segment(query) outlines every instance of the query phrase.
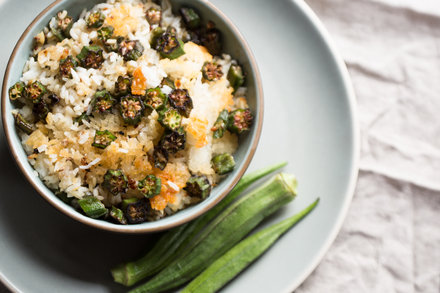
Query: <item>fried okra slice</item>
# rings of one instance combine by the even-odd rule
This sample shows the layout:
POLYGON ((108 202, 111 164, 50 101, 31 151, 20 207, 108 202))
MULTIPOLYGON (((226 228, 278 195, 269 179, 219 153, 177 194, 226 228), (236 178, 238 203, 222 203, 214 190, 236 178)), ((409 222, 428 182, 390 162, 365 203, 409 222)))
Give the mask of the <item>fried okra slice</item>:
POLYGON ((47 102, 49 106, 53 106, 59 102, 60 101, 60 97, 57 95, 53 93, 49 94, 46 98, 47 102))
POLYGON ((192 175, 188 180, 185 187, 184 188, 190 196, 197 197, 203 199, 204 199, 209 196, 209 195, 211 191, 211 185, 208 179, 205 175, 192 175))
POLYGON ((124 37, 118 36, 120 37, 113 37, 108 39, 104 41, 103 42, 104 47, 107 52, 118 52, 119 50, 120 43, 124 41, 124 37))
POLYGON ((213 126, 211 129, 212 132, 213 130, 213 138, 217 138, 216 139, 223 137, 225 131, 227 127, 228 116, 229 112, 225 109, 220 112, 218 117, 213 126))
POLYGON ((93 196, 87 196, 77 201, 79 202, 78 203, 84 213, 88 216, 92 218, 99 218, 107 214, 108 212, 103 203, 97 198, 93 196))
POLYGON ((115 94, 119 96, 127 95, 130 94, 131 90, 132 79, 130 77, 126 76, 127 77, 121 76, 120 75, 115 83, 115 94))
POLYGON ((50 111, 49 107, 46 102, 42 99, 39 102, 35 103, 33 103, 33 106, 32 111, 37 120, 39 120, 44 121, 50 111))
POLYGON ((114 195, 116 195, 122 193, 126 193, 128 189, 128 180, 127 178, 122 171, 123 170, 115 170, 109 169, 104 176, 104 178, 103 187, 107 189, 108 191, 114 195))
POLYGON ((170 105, 174 108, 183 116, 187 118, 189 117, 190 113, 193 108, 193 103, 191 98, 189 95, 188 90, 184 89, 174 89, 168 96, 170 105))
POLYGON ((11 101, 15 101, 21 98, 24 98, 25 96, 25 84, 22 82, 16 82, 14 85, 9 88, 9 98, 11 101))
POLYGON ((222 46, 221 33, 215 26, 213 22, 208 22, 207 28, 205 32, 201 35, 201 44, 206 47, 210 54, 215 55, 219 55, 221 52, 222 46))
POLYGON ((54 18, 50 21, 49 26, 50 30, 55 37, 60 41, 67 37, 70 37, 70 31, 72 27, 73 23, 73 18, 67 15, 67 11, 63 10, 63 11, 58 12, 55 18, 54 18))
POLYGON ((161 85, 163 86, 167 86, 171 88, 171 89, 175 89, 175 85, 173 80, 168 77, 166 77, 162 80, 161 85))
POLYGON ((46 87, 43 85, 38 81, 34 81, 34 82, 25 87, 25 91, 26 97, 35 103, 38 103, 47 91, 46 87))
POLYGON ((140 122, 143 112, 144 109, 142 100, 137 96, 134 96, 128 95, 121 98, 119 103, 120 109, 120 113, 124 122, 127 124, 132 125, 138 124, 140 122))
POLYGON ((127 61, 133 60, 136 61, 142 54, 144 50, 143 46, 141 44, 138 40, 123 40, 123 41, 119 43, 118 53, 127 61))
POLYGON ((103 42, 107 41, 109 39, 113 36, 114 31, 114 27, 110 26, 106 26, 102 27, 97 31, 98 39, 102 41, 103 42))
POLYGON ((112 207, 109 214, 112 219, 117 223, 124 225, 128 224, 127 223, 127 220, 122 210, 114 206, 112 206, 112 207))
POLYGON ((70 37, 70 31, 72 27, 73 23, 73 18, 68 15, 67 16, 67 11, 62 11, 57 13, 57 26, 61 31, 65 38, 66 37, 70 37))
POLYGON ((235 161, 232 155, 231 155, 227 153, 223 153, 215 156, 212 158, 211 163, 214 170, 217 174, 222 175, 226 174, 232 171, 235 167, 235 161))
POLYGON ((99 113, 103 113, 110 112, 112 107, 115 105, 116 101, 112 95, 106 90, 102 90, 96 92, 92 101, 92 106, 93 112, 99 113))
POLYGON ((125 208, 125 215, 127 219, 130 224, 134 224, 141 223, 146 221, 148 216, 150 213, 151 208, 147 199, 141 199, 143 200, 138 200, 134 202, 128 203, 127 204, 125 208))
POLYGON ((184 45, 182 41, 174 34, 170 32, 165 32, 159 37, 157 39, 155 48, 160 54, 162 58, 167 58, 172 60, 177 58, 185 54, 185 52, 183 48, 184 45))
POLYGON ((182 117, 176 109, 172 108, 164 108, 163 110, 159 111, 159 116, 158 120, 161 125, 166 128, 172 130, 176 130, 181 126, 182 118, 182 117))
POLYGON ((159 110, 166 106, 167 104, 168 99, 167 95, 164 94, 159 87, 155 87, 157 88, 152 88, 147 90, 146 95, 144 101, 145 106, 146 106, 154 110, 159 110))
POLYGON ((78 62, 73 58, 74 57, 70 55, 65 58, 60 60, 59 64, 60 72, 61 77, 68 78, 72 78, 71 70, 78 66, 78 62))
POLYGON ((231 86, 234 90, 235 91, 241 86, 244 84, 244 76, 243 71, 241 66, 234 64, 232 64, 229 69, 228 71, 227 78, 231 86))
POLYGON ((159 194, 161 190, 161 179, 151 174, 152 175, 147 175, 145 178, 138 182, 138 189, 146 198, 150 198, 155 196, 159 194))
POLYGON ((159 146, 154 147, 153 156, 154 167, 159 169, 162 170, 165 168, 168 162, 168 152, 159 146))
POLYGON ((185 7, 182 7, 179 11, 181 15, 186 27, 190 29, 194 29, 199 27, 201 23, 201 20, 199 15, 194 9, 185 7))
POLYGON ((227 129, 231 132, 233 133, 240 134, 246 131, 250 130, 251 125, 253 120, 253 116, 250 110, 251 109, 238 109, 229 113, 227 125, 227 129))
POLYGON ((150 7, 146 12, 146 18, 150 26, 160 24, 161 19, 162 17, 162 13, 161 9, 153 7, 150 7))
POLYGON ((33 124, 29 123, 20 113, 15 113, 17 114, 13 114, 15 122, 16 127, 27 134, 31 134, 34 130, 34 128, 33 124))
POLYGON ((101 12, 99 11, 95 11, 97 12, 90 13, 87 18, 86 21, 87 26, 90 28, 98 28, 102 26, 105 20, 105 15, 101 12))
POLYGON ((110 142, 112 142, 118 138, 114 135, 114 134, 107 130, 101 131, 97 130, 95 134, 94 140, 92 144, 92 146, 96 147, 97 148, 104 149, 112 143, 110 142))
POLYGON ((152 48, 157 50, 158 46, 158 40, 165 32, 164 28, 160 27, 157 27, 153 29, 150 34, 150 42, 151 48, 152 48))
POLYGON ((203 66, 201 71, 204 79, 210 81, 215 81, 221 79, 221 78, 223 75, 222 69, 222 65, 218 64, 214 62, 205 62, 203 66))
POLYGON ((81 66, 85 68, 89 68, 98 69, 104 61, 103 54, 103 50, 98 46, 84 46, 81 50, 81 52, 76 56, 79 61, 81 66))
POLYGON ((186 134, 183 128, 184 127, 181 127, 175 131, 167 129, 164 133, 159 142, 159 147, 165 150, 167 153, 172 154, 176 153, 181 150, 185 149, 186 138, 186 134))

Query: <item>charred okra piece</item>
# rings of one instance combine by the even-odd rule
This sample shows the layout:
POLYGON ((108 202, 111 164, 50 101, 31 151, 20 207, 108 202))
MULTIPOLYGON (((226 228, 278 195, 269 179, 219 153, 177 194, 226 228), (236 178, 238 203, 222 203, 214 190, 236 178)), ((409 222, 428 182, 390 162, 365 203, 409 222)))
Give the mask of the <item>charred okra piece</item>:
POLYGON ((161 36, 157 38, 156 46, 156 50, 160 53, 161 57, 171 59, 175 59, 185 54, 183 47, 184 46, 183 42, 179 39, 177 37, 174 33, 166 32, 161 35, 161 36))
POLYGON ((157 169, 163 170, 166 166, 168 162, 168 152, 161 147, 160 146, 156 146, 154 149, 153 154, 154 167, 159 168, 157 169))
POLYGON ((12 116, 14 116, 15 124, 17 127, 18 128, 27 134, 31 134, 34 130, 34 128, 32 124, 27 121, 26 120, 20 113, 17 113, 12 116))
POLYGON ((216 155, 211 161, 212 165, 213 168, 216 173, 220 175, 223 175, 230 172, 234 169, 235 165, 235 162, 233 156, 227 153, 223 153, 223 154, 216 155))
POLYGON ((175 89, 175 85, 173 80, 168 77, 166 77, 162 80, 161 84, 162 86, 166 86, 165 85, 171 88, 171 89, 175 89))
POLYGON ((123 41, 124 41, 124 37, 119 36, 119 37, 112 38, 106 39, 108 40, 103 41, 104 47, 107 52, 118 52, 120 43, 123 41))
POLYGON ((99 11, 95 11, 97 12, 90 13, 86 20, 86 23, 89 28, 98 28, 102 26, 105 20, 105 16, 99 11))
POLYGON ((147 199, 141 199, 143 200, 138 200, 134 202, 130 203, 127 204, 125 210, 125 215, 127 219, 130 224, 134 224, 141 223, 146 221, 150 210, 150 207, 147 199))
POLYGON ((108 170, 104 176, 104 181, 103 186, 110 192, 114 195, 116 195, 120 193, 126 193, 128 189, 128 182, 127 178, 123 173, 121 170, 108 170))
POLYGON ((216 121, 211 129, 212 132, 213 130, 213 138, 217 138, 216 139, 223 137, 225 131, 227 127, 228 116, 229 112, 225 109, 221 111, 216 121))
POLYGON ((148 89, 146 93, 146 98, 145 96, 144 104, 148 107, 154 110, 158 110, 166 106, 168 100, 167 96, 163 93, 159 87, 155 87, 157 88, 148 89))
POLYGON ((50 105, 48 106, 53 106, 59 102, 60 100, 59 96, 57 96, 57 95, 53 93, 47 96, 47 103, 50 105))
POLYGON ((207 30, 205 32, 201 37, 201 41, 202 45, 206 47, 210 54, 215 55, 219 55, 221 52, 222 46, 221 39, 221 35, 220 31, 216 28, 215 27, 214 23, 210 22, 209 22, 207 26, 207 30))
POLYGON ((81 115, 75 118, 74 117, 74 122, 76 122, 80 125, 84 124, 83 123, 82 121, 84 120, 88 122, 90 121, 90 118, 88 114, 87 116, 87 112, 83 112, 81 115))
POLYGON ((115 29, 111 26, 106 26, 102 27, 97 31, 98 39, 104 42, 111 38, 113 34, 114 30, 115 29))
POLYGON ((106 90, 102 90, 96 92, 92 101, 93 112, 101 113, 110 112, 111 109, 115 103, 116 102, 112 95, 107 91, 106 90))
POLYGON ((112 218, 118 223, 123 225, 127 224, 127 220, 122 210, 114 206, 112 206, 112 207, 109 214, 111 218, 112 218))
POLYGON ((201 22, 200 16, 198 14, 195 10, 191 8, 186 8, 184 7, 179 10, 186 27, 190 29, 194 29, 199 27, 201 22))
POLYGON ((178 111, 173 108, 166 108, 160 111, 159 112, 159 116, 158 120, 162 126, 168 129, 173 130, 177 130, 181 125, 182 117, 179 113, 178 111))
POLYGON ((74 57, 70 55, 65 58, 60 60, 59 66, 60 70, 61 77, 68 78, 72 78, 71 70, 78 66, 78 62, 73 58, 74 57))
POLYGON ((134 125, 139 123, 141 119, 143 112, 143 104, 141 99, 137 96, 134 96, 128 95, 123 97, 122 97, 119 104, 120 106, 120 111, 123 121, 127 124, 134 125))
POLYGON ((67 11, 64 10, 57 13, 56 17, 52 19, 49 25, 50 30, 55 37, 60 41, 67 37, 70 37, 70 30, 73 24, 73 18, 67 15, 67 11))
POLYGON ((187 118, 189 117, 190 113, 193 108, 193 103, 191 98, 189 95, 188 90, 184 89, 175 89, 168 95, 170 105, 174 108, 183 116, 187 118))
POLYGON ((103 50, 98 46, 84 46, 81 50, 81 52, 76 56, 80 63, 82 67, 87 68, 91 68, 98 69, 104 61, 103 54, 103 50))
POLYGON ((9 99, 12 101, 18 100, 19 98, 23 98, 25 95, 25 84, 22 82, 16 82, 14 85, 9 88, 9 99))
POLYGON ((121 56, 127 61, 132 60, 136 61, 142 54, 144 50, 143 46, 141 44, 138 40, 125 40, 121 42, 120 42, 118 51, 121 56))
POLYGON ((115 83, 115 94, 119 96, 121 96, 129 94, 131 92, 131 88, 132 80, 131 78, 127 76, 128 77, 119 76, 116 82, 115 83))
POLYGON ((160 24, 161 19, 162 15, 162 11, 161 10, 157 8, 151 7, 146 12, 146 18, 150 26, 160 24))
POLYGON ((197 197, 203 199, 205 199, 210 194, 211 190, 211 185, 209 181, 205 175, 197 176, 198 175, 194 175, 189 178, 184 188, 188 193, 190 196, 197 197))
POLYGON ((107 130, 101 131, 97 130, 95 134, 94 140, 92 144, 92 146, 102 149, 104 149, 112 143, 117 137, 109 131, 107 130))
POLYGON ((161 190, 161 180, 160 178, 153 175, 147 175, 143 180, 139 181, 138 185, 138 189, 146 198, 150 198, 155 196, 159 194, 161 190))
POLYGON ((33 113, 37 119, 38 120, 44 121, 46 119, 47 115, 50 111, 50 110, 46 102, 42 99, 37 103, 33 103, 32 113, 33 111, 33 113))
POLYGON ((238 65, 232 64, 229 69, 227 76, 227 78, 231 86, 232 88, 233 86, 234 91, 244 84, 244 75, 242 69, 242 67, 238 65))
POLYGON ((159 37, 161 37, 165 32, 165 30, 161 27, 157 27, 153 29, 150 34, 151 35, 150 42, 151 48, 153 48, 157 50, 158 45, 158 41, 159 37))
POLYGON ((93 196, 87 196, 77 201, 79 202, 78 203, 81 208, 86 215, 92 218, 99 218, 107 214, 108 210, 107 210, 102 202, 97 198, 93 196))
POLYGON ((63 10, 65 11, 58 12, 57 15, 57 26, 59 30, 61 30, 62 33, 64 37, 70 37, 70 31, 72 27, 73 23, 73 18, 68 15, 67 16, 67 11, 63 10))
POLYGON ((163 135, 159 143, 160 148, 164 149, 167 153, 172 154, 176 153, 180 150, 182 150, 185 148, 186 138, 186 134, 182 127, 181 126, 178 130, 174 131, 170 130, 166 130, 163 135))
POLYGON ((253 120, 253 116, 250 110, 248 109, 238 109, 229 113, 227 125, 227 129, 231 132, 233 133, 240 134, 244 132, 249 130, 253 120))
POLYGON ((40 31, 34 38, 34 49, 36 49, 44 45, 46 41, 46 35, 45 37, 44 31, 40 31))
POLYGON ((213 81, 218 80, 223 76, 222 67, 223 66, 214 62, 205 62, 202 68, 202 74, 204 79, 209 81, 213 81))
POLYGON ((32 101, 32 102, 37 103, 40 101, 43 96, 43 95, 47 93, 47 90, 45 86, 43 85, 38 81, 35 81, 27 86, 26 85, 25 91, 26 97, 32 101))

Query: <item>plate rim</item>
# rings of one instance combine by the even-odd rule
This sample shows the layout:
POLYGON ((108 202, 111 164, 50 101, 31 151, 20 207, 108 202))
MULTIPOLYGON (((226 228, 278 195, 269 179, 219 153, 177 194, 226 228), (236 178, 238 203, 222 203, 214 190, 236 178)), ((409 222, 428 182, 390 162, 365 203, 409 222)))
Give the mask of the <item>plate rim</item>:
POLYGON ((352 142, 353 146, 351 160, 352 161, 350 178, 346 190, 341 210, 329 235, 326 240, 321 246, 310 263, 301 271, 304 271, 281 292, 286 293, 290 293, 297 289, 312 273, 319 265, 335 240, 341 229, 346 217, 353 198, 357 182, 359 170, 360 148, 360 132, 357 101, 353 85, 347 67, 335 45, 331 36, 324 25, 309 5, 303 0, 290 0, 291 3, 299 8, 309 20, 311 24, 315 29, 330 53, 336 65, 338 71, 340 75, 345 92, 352 120, 352 142))

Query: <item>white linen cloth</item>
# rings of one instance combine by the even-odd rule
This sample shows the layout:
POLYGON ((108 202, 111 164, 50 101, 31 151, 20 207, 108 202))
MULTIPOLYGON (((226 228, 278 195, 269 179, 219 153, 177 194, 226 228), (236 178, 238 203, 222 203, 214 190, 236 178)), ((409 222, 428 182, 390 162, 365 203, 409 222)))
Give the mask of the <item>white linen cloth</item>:
POLYGON ((440 0, 306 0, 327 28, 349 70, 357 97, 361 134, 361 147, 360 170, 356 192, 343 227, 336 240, 322 262, 309 278, 297 289, 296 293, 327 292, 379 292, 440 292, 440 0))

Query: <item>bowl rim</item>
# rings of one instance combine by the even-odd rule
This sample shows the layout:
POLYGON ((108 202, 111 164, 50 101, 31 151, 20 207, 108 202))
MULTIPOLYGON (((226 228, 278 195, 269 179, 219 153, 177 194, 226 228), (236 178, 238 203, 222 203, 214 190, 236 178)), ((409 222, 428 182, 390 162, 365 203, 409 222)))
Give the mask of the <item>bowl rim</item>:
POLYGON ((17 52, 26 37, 28 37, 30 31, 42 17, 46 15, 52 8, 67 0, 56 0, 50 4, 36 16, 24 31, 16 43, 7 64, 4 75, 1 94, 1 111, 3 127, 9 150, 20 170, 27 180, 38 193, 48 202, 59 211, 71 218, 83 224, 102 230, 127 234, 137 234, 158 232, 172 228, 186 223, 207 212, 222 200, 232 189, 238 182, 244 174, 248 167, 254 155, 261 136, 264 113, 264 96, 261 77, 255 57, 250 48, 248 43, 235 25, 224 13, 208 0, 200 0, 222 19, 240 41, 249 60, 250 66, 253 70, 255 77, 257 104, 260 106, 256 109, 258 119, 256 124, 254 124, 255 131, 248 149, 249 152, 237 173, 230 184, 211 202, 203 208, 197 210, 183 218, 170 223, 155 227, 144 227, 148 222, 138 225, 112 225, 104 220, 93 219, 83 215, 77 211, 69 208, 64 202, 56 201, 48 194, 37 185, 36 181, 39 180, 45 185, 41 179, 33 174, 29 174, 24 166, 25 162, 21 160, 19 155, 13 146, 13 140, 8 128, 7 115, 5 106, 8 100, 8 90, 7 83, 12 65, 15 61, 17 52))

